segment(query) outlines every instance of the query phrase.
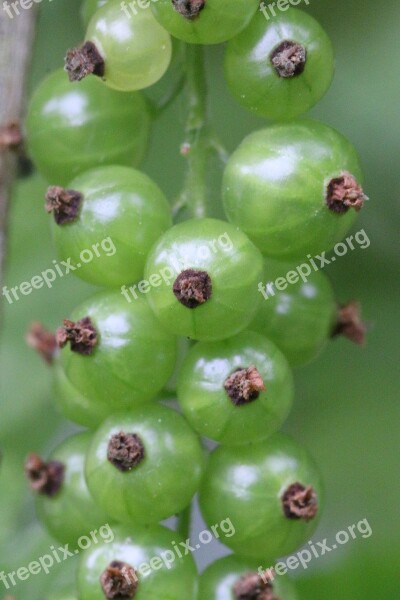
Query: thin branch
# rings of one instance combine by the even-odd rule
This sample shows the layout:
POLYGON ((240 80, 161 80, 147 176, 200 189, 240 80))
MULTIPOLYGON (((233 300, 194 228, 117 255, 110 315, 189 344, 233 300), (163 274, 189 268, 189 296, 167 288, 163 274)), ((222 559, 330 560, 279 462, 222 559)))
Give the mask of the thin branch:
POLYGON ((36 10, 34 6, 28 10, 21 10, 19 15, 14 15, 12 19, 4 9, 0 9, 0 288, 2 290, 3 274, 6 246, 6 231, 7 213, 11 191, 16 174, 17 160, 15 150, 18 146, 18 134, 21 115, 23 110, 24 86, 27 70, 30 61, 34 32, 36 10))

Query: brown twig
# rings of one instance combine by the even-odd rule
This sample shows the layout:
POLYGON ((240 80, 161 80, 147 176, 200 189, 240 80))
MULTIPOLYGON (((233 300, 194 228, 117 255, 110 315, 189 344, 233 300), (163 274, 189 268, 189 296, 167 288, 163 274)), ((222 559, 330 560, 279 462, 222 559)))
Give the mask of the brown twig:
POLYGON ((6 243, 6 231, 7 213, 11 191, 16 174, 17 162, 17 155, 15 151, 18 146, 15 134, 20 131, 19 125, 23 109, 24 87, 28 65, 30 61, 34 30, 36 10, 34 6, 28 10, 23 10, 11 19, 5 11, 0 11, 0 135, 5 143, 0 144, 0 291, 3 285, 3 273, 6 243))

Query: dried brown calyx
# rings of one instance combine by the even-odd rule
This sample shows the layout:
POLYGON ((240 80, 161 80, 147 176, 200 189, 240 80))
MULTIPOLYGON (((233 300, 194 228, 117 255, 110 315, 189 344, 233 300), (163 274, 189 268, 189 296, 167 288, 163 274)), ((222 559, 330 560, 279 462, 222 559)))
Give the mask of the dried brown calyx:
POLYGON ((270 57, 271 62, 277 74, 282 78, 291 78, 300 75, 304 70, 307 59, 307 52, 305 47, 293 41, 287 40, 277 46, 273 51, 270 57))
POLYGON ((272 584, 268 578, 259 574, 250 572, 242 576, 235 584, 233 588, 234 600, 280 600, 274 593, 272 584))
POLYGON ((45 208, 48 213, 53 212, 55 221, 59 225, 63 225, 75 221, 79 213, 83 198, 82 194, 78 191, 67 189, 57 186, 50 186, 47 191, 45 198, 45 208))
POLYGON ((144 458, 145 454, 145 451, 143 443, 140 437, 134 433, 129 433, 119 432, 111 437, 108 444, 107 453, 108 460, 118 469, 123 472, 129 471, 140 464, 144 458))
POLYGON ((284 515, 290 519, 301 519, 305 521, 311 520, 317 515, 318 509, 318 501, 316 491, 310 486, 305 486, 298 482, 292 484, 286 489, 281 498, 284 515))
POLYGON ((359 345, 365 345, 366 326, 361 317, 361 313, 360 304, 356 301, 352 301, 339 307, 337 314, 337 321, 332 332, 331 337, 344 336, 353 342, 359 345))
POLYGON ((100 584, 105 597, 109 600, 128 600, 133 598, 136 594, 138 586, 138 579, 134 568, 128 564, 121 561, 114 560, 110 563, 100 576, 100 584))
POLYGON ((259 397, 260 392, 265 391, 266 388, 262 378, 259 372, 255 366, 253 365, 247 368, 240 368, 236 370, 225 380, 224 387, 229 397, 236 406, 240 406, 251 402, 255 400, 259 397))
POLYGON ((173 285, 173 293, 181 304, 190 309, 196 308, 210 299, 212 295, 212 282, 210 277, 207 272, 190 269, 188 269, 180 273, 173 285))
POLYGON ((65 466, 61 462, 53 460, 46 463, 36 454, 31 453, 28 457, 25 463, 25 473, 30 484, 31 489, 37 492, 37 493, 51 497, 55 496, 61 488, 64 478, 65 466))
POLYGON ((28 345, 40 354, 47 364, 52 364, 52 363, 57 352, 58 347, 55 334, 51 331, 47 330, 40 322, 33 322, 28 330, 26 337, 26 341, 28 345))
POLYGON ((172 3, 176 11, 186 18, 192 20, 198 17, 201 11, 205 8, 206 4, 206 0, 172 0, 172 3))
POLYGON ((84 318, 76 322, 68 320, 64 320, 63 327, 58 328, 56 334, 56 340, 59 347, 63 348, 69 341, 70 345, 71 351, 84 355, 91 355, 98 341, 98 334, 89 316, 84 318))
POLYGON ((327 186, 326 201, 329 210, 337 214, 345 214, 350 208, 354 208, 357 211, 361 210, 366 200, 368 199, 364 192, 362 187, 358 183, 354 176, 349 173, 343 173, 341 176, 331 179, 327 186))
POLYGON ((80 81, 91 74, 101 77, 104 77, 105 67, 104 59, 93 42, 87 41, 80 47, 68 50, 65 60, 65 69, 71 82, 80 81))

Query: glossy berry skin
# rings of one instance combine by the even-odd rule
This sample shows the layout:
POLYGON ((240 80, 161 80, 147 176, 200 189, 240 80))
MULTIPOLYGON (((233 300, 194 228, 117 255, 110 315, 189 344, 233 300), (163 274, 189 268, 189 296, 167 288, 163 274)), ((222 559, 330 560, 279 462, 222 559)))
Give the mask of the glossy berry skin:
POLYGON ((78 422, 83 423, 83 416, 87 415, 88 424, 98 424, 110 414, 128 409, 153 399, 169 379, 174 367, 176 354, 176 342, 173 336, 166 332, 158 322, 143 298, 139 298, 130 304, 121 296, 120 292, 104 292, 89 299, 72 313, 71 320, 75 322, 87 316, 90 317, 98 333, 98 342, 90 356, 71 351, 69 344, 63 348, 59 360, 69 386, 79 392, 79 396, 86 399, 86 406, 80 402, 79 418, 78 422))
POLYGON ((224 42, 236 35, 247 26, 258 7, 258 0, 222 0, 205 0, 203 8, 195 18, 188 18, 175 9, 172 0, 159 0, 151 4, 152 10, 161 25, 175 37, 186 42, 194 44, 215 44, 224 42))
POLYGON ((66 439, 51 455, 51 460, 60 461, 65 466, 64 479, 60 489, 56 495, 50 497, 40 494, 36 495, 36 509, 39 518, 53 537, 63 544, 68 543, 75 547, 79 538, 90 533, 94 529, 108 522, 109 516, 92 499, 85 480, 84 471, 85 458, 91 441, 91 434, 86 432, 77 434, 66 439))
MULTIPOLYGON (((269 569, 271 565, 263 563, 262 565, 258 562, 232 555, 218 560, 211 564, 202 574, 199 581, 199 592, 197 600, 235 600, 234 591, 235 584, 244 576, 250 573, 257 573, 260 566, 265 570, 269 569)), ((298 597, 292 584, 287 576, 276 576, 272 583, 273 588, 272 593, 281 600, 297 600, 298 597)))
POLYGON ((144 524, 158 522, 177 513, 189 505, 200 484, 204 462, 203 450, 197 437, 181 415, 175 411, 160 404, 156 404, 130 411, 124 415, 113 416, 106 420, 96 433, 87 456, 86 467, 86 477, 89 488, 98 505, 111 514, 118 521, 144 524), (144 447, 144 457, 141 462, 128 471, 122 471, 107 459, 108 445, 111 437, 120 432, 138 435, 144 447))
MULTIPOLYGON (((275 281, 281 277, 286 277, 289 272, 295 269, 293 265, 271 260, 266 260, 263 280, 265 296, 255 317, 249 328, 266 336, 278 346, 293 367, 303 365, 315 359, 323 349, 329 338, 335 323, 337 308, 333 290, 328 278, 322 272, 314 272, 304 281, 297 274, 296 283, 287 284, 284 290, 278 290, 275 285, 275 281)), ((290 275, 295 281, 295 275, 290 275)))
POLYGON ((164 195, 159 188, 147 175, 128 167, 110 166, 94 169, 81 175, 68 184, 68 188, 79 191, 83 197, 79 214, 75 220, 59 226, 51 215, 53 237, 60 259, 66 260, 71 257, 73 265, 81 264, 82 266, 73 273, 92 284, 104 286, 117 286, 136 281, 142 278, 146 257, 150 249, 157 240, 172 224, 170 207, 164 195), (91 249, 93 259, 84 264, 81 258, 82 249, 91 249), (95 255, 92 247, 97 245, 99 256, 95 255), (108 240, 103 249, 100 243, 104 239, 108 240))
POLYGON ((260 300, 257 287, 262 271, 262 259, 258 250, 242 232, 228 223, 214 219, 197 219, 183 222, 175 226, 164 235, 150 252, 145 269, 145 277, 148 281, 153 274, 163 274, 168 275, 157 287, 153 287, 147 297, 154 312, 162 324, 172 333, 198 340, 219 340, 233 335, 245 328, 255 313, 260 300), (173 291, 174 282, 181 272, 192 269, 207 273, 212 281, 212 295, 207 301, 192 309, 185 306, 177 299, 173 291))
POLYGON ((245 446, 230 447, 220 446, 211 456, 201 489, 200 502, 202 512, 207 524, 217 523, 228 514, 237 532, 231 537, 221 537, 221 541, 240 555, 263 561, 261 564, 292 552, 308 540, 315 530, 321 510, 321 486, 318 473, 305 450, 286 435, 278 433, 265 441, 245 446), (306 486, 312 486, 317 494, 319 508, 317 516, 307 522, 302 519, 288 519, 283 512, 281 497, 288 486, 298 482, 306 486))
POLYGON ((82 4, 80 12, 81 12, 82 21, 86 27, 97 10, 106 4, 109 0, 84 0, 82 4))
POLYGON ((266 256, 283 260, 305 259, 308 254, 314 255, 330 249, 341 240, 356 219, 356 212, 352 207, 344 214, 333 213, 327 206, 327 189, 331 180, 342 176, 346 172, 351 173, 360 184, 362 178, 361 169, 355 149, 340 133, 321 123, 309 120, 303 120, 288 124, 272 126, 255 132, 246 137, 228 161, 223 180, 223 201, 226 214, 229 220, 240 227, 266 256))
POLYGON ((80 600, 98 600, 104 597, 100 582, 101 575, 111 562, 118 560, 127 564, 134 568, 138 579, 138 584, 134 600, 153 600, 157 598, 163 598, 167 600, 195 600, 197 591, 197 574, 195 565, 191 554, 183 555, 180 559, 176 554, 173 560, 175 544, 178 548, 182 540, 178 534, 160 525, 154 525, 150 527, 135 526, 113 527, 114 540, 96 544, 82 554, 78 571, 78 592, 80 600), (166 556, 164 563, 162 556, 166 556))
POLYGON ((334 59, 332 45, 327 35, 317 21, 305 12, 291 9, 287 12, 281 12, 268 21, 259 10, 246 29, 230 41, 227 47, 225 59, 225 75, 231 92, 241 104, 259 116, 279 120, 295 118, 308 110, 321 99, 330 86, 334 71, 334 59), (279 75, 272 62, 275 50, 285 41, 294 42, 302 46, 306 52, 304 70, 292 76, 283 77, 279 75))
POLYGON ((140 90, 150 86, 158 81, 163 76, 169 65, 172 54, 172 45, 169 33, 160 26, 149 9, 138 9, 136 14, 127 15, 121 8, 121 0, 110 0, 96 12, 89 23, 84 40, 93 42, 105 63, 104 81, 108 86, 117 90, 126 91, 140 90))
POLYGON ((178 400, 189 422, 199 434, 223 444, 234 445, 263 440, 280 428, 290 410, 293 397, 293 383, 291 373, 285 358, 275 345, 259 334, 252 332, 242 332, 236 336, 220 342, 200 342, 190 350, 182 366, 178 382, 178 400), (249 368, 252 364, 256 367, 265 385, 265 391, 260 391, 258 397, 250 402, 238 405, 233 402, 224 387, 224 383, 230 375, 238 369, 249 368))
POLYGON ((101 165, 116 164, 130 166, 138 165, 143 158, 147 147, 150 129, 150 118, 145 99, 140 93, 123 94, 107 88, 95 77, 89 77, 78 84, 70 84, 64 71, 60 69, 54 72, 42 82, 36 90, 30 102, 26 123, 29 152, 40 172, 49 183, 63 186, 80 173, 101 165))

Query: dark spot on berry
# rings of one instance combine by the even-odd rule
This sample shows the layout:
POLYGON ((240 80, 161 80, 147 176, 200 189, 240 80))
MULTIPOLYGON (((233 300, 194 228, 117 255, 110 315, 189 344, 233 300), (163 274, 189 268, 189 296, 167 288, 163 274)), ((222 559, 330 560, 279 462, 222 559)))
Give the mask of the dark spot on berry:
POLYGON ((266 390, 262 377, 255 366, 252 365, 246 369, 240 368, 234 371, 226 380, 224 384, 224 388, 232 401, 237 406, 247 404, 255 400, 259 397, 259 393, 266 390))
POLYGON ((45 198, 45 208, 48 213, 53 212, 55 221, 59 225, 63 225, 75 221, 79 213, 83 197, 80 192, 56 186, 50 186, 47 191, 45 198))
POLYGON ((93 42, 87 41, 81 47, 68 50, 65 60, 65 69, 68 73, 68 77, 71 82, 80 81, 87 76, 91 74, 101 77, 104 77, 105 67, 104 60, 93 42))
POLYGON ((286 40, 279 44, 272 52, 270 58, 272 64, 277 74, 282 78, 291 78, 300 75, 304 70, 307 58, 307 52, 305 47, 293 41, 286 40))
POLYGON ((361 345, 365 343, 366 326, 361 319, 361 315, 360 304, 356 301, 352 301, 338 308, 337 321, 331 335, 333 337, 344 336, 356 344, 361 345))
POLYGON ((118 469, 123 472, 129 471, 140 464, 144 458, 145 454, 145 451, 143 443, 141 439, 137 434, 120 432, 111 437, 108 445, 107 454, 107 459, 118 469))
POLYGON ((48 364, 52 364, 58 348, 55 334, 47 329, 39 322, 35 322, 31 324, 26 336, 26 341, 28 345, 39 353, 48 364))
POLYGON ((233 588, 234 600, 280 600, 273 592, 273 586, 267 574, 267 572, 262 575, 250 572, 242 576, 235 584, 233 588))
POLYGON ((315 517, 318 511, 318 502, 315 490, 310 486, 305 486, 298 482, 296 482, 288 487, 281 497, 284 515, 288 518, 297 520, 301 519, 307 522, 315 517))
POLYGON ((110 563, 100 576, 100 582, 102 590, 107 600, 128 600, 135 597, 138 586, 138 580, 135 569, 127 563, 115 560, 110 563))
POLYGON ((30 484, 31 489, 40 494, 52 497, 58 493, 64 480, 64 476, 65 466, 60 461, 50 461, 47 463, 42 460, 37 454, 30 454, 25 463, 25 473, 30 484))
POLYGON ((337 214, 345 214, 350 208, 354 208, 357 211, 361 210, 366 200, 368 199, 362 188, 351 174, 347 173, 343 173, 340 177, 334 178, 328 183, 326 195, 326 202, 329 210, 337 214))
POLYGON ((212 295, 212 282, 210 277, 207 272, 189 269, 184 271, 178 276, 173 285, 173 293, 181 304, 188 308, 192 309, 196 308, 210 299, 212 295))
POLYGON ((63 326, 56 330, 56 340, 59 347, 63 348, 69 341, 70 345, 71 351, 84 355, 88 355, 92 354, 93 350, 97 343, 98 339, 97 332, 89 316, 75 322, 68 320, 64 320, 63 326))
POLYGON ((206 0, 172 0, 172 4, 176 11, 186 18, 192 20, 198 17, 200 13, 204 8, 206 4, 206 0))

